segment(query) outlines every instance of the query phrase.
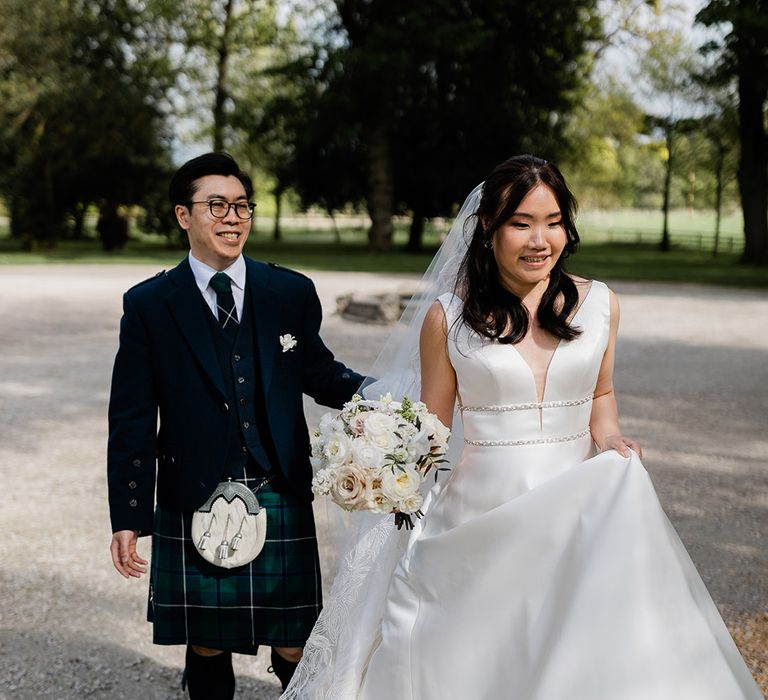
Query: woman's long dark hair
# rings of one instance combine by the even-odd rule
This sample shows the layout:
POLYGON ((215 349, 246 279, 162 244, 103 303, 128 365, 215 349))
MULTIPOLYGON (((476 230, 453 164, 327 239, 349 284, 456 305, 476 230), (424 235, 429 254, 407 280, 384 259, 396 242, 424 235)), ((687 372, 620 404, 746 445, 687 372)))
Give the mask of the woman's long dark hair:
POLYGON ((460 269, 457 284, 457 293, 463 300, 463 320, 480 335, 504 343, 517 343, 525 337, 530 323, 529 313, 519 298, 501 284, 497 265, 491 245, 496 231, 510 219, 520 203, 531 190, 542 183, 550 188, 558 203, 567 240, 561 255, 552 268, 547 288, 541 299, 536 316, 541 327, 558 338, 570 341, 580 335, 581 330, 569 324, 568 318, 578 302, 579 295, 574 282, 565 272, 563 265, 565 259, 576 249, 579 238, 574 222, 577 204, 558 168, 551 163, 531 155, 522 155, 510 158, 496 167, 485 180, 482 197, 476 215, 475 229, 460 269), (555 304, 562 295, 562 303, 558 309, 555 304))

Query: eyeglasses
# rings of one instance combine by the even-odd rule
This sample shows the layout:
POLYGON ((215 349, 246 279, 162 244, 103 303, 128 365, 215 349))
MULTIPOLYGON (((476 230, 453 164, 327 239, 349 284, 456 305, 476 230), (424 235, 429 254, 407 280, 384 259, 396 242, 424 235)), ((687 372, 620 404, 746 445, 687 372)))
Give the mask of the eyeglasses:
POLYGON ((207 204, 211 215, 215 218, 224 219, 229 213, 231 208, 234 208, 236 214, 240 219, 249 220, 253 217, 253 212, 257 204, 249 202, 239 202, 231 203, 224 200, 214 199, 208 200, 189 201, 190 206, 197 203, 207 204))

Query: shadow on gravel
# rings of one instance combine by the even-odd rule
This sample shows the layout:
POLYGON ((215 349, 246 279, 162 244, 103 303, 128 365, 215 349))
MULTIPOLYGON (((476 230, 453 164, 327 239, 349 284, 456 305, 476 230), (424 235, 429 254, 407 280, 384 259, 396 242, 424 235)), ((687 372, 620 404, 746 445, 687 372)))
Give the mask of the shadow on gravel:
MULTIPOLYGON (((1 630, 0 635, 0 699, 5 700, 82 700, 89 698, 108 700, 184 700, 189 696, 180 688, 181 672, 180 668, 163 666, 144 656, 102 640, 81 636, 46 635, 16 630, 1 630)), ((236 700, 275 700, 279 694, 277 686, 239 675, 236 700)))

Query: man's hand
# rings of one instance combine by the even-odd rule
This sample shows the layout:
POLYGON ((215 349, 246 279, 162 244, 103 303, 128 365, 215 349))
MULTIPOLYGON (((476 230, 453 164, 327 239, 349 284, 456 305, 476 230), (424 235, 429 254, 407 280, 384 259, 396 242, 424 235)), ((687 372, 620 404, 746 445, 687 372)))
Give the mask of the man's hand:
POLYGON ((134 577, 139 578, 142 574, 146 573, 146 566, 148 562, 140 557, 136 550, 136 546, 138 538, 138 532, 133 530, 123 530, 113 533, 110 549, 113 564, 117 571, 125 578, 134 577))

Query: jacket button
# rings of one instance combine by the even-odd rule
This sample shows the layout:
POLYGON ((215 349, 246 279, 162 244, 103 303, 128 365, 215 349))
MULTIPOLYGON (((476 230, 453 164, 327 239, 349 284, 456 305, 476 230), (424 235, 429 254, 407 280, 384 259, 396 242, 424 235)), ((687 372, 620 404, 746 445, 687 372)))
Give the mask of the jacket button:
POLYGON ((235 354, 233 357, 233 358, 235 362, 239 362, 241 360, 241 356, 239 354, 235 354))
POLYGON ((128 502, 131 507, 135 507, 139 504, 138 503, 136 499, 132 499, 128 502))
POLYGON ((350 374, 346 372, 345 371, 342 375, 343 380, 344 379, 348 379, 350 378, 350 374))
POLYGON ((130 489, 134 489, 137 487, 137 483, 134 481, 130 481, 128 484, 128 485, 130 489))
POLYGON ((244 453, 248 452, 247 451, 247 449, 246 445, 242 445, 241 447, 241 451, 244 453))
POLYGON ((240 406, 246 406, 247 404, 247 400, 244 398, 239 399, 240 406))
POLYGON ((246 422, 243 423, 243 428, 248 429, 250 427, 250 423, 246 421, 246 422))
POLYGON ((229 411, 229 407, 228 403, 224 402, 222 406, 222 410, 225 412, 227 412, 229 411))
POLYGON ((135 459, 132 461, 132 465, 135 467, 140 467, 141 465, 141 460, 139 459, 135 459))
POLYGON ((238 383, 241 384, 245 383, 245 378, 241 376, 242 377, 238 377, 237 380, 238 383))

